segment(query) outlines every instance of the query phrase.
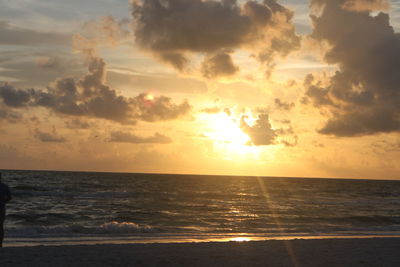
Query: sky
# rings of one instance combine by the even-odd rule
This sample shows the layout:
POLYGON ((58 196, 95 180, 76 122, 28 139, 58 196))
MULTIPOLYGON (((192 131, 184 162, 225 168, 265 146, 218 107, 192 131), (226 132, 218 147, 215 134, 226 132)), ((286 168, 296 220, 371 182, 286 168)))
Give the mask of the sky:
POLYGON ((0 169, 24 169, 236 175, 400 179, 400 40, 400 1, 372 0, 263 0, 87 0, 83 1, 39 0, 0 0, 0 169))

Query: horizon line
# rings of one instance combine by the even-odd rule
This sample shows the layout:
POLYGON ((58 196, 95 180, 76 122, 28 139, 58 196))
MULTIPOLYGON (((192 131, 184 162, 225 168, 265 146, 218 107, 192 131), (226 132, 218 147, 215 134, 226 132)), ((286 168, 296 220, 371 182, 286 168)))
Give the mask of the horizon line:
POLYGON ((324 179, 345 180, 361 180, 384 181, 399 181, 400 178, 368 178, 346 177, 327 177, 305 176, 285 176, 263 175, 246 175, 224 174, 210 174, 188 173, 172 173, 150 172, 140 172, 118 171, 106 171, 84 170, 66 170, 44 169, 0 169, 0 172, 5 171, 25 171, 48 172, 64 172, 87 173, 104 173, 127 174, 137 174, 160 175, 173 175, 186 176, 184 175, 191 176, 207 176, 230 177, 243 177, 254 178, 258 177, 267 178, 300 179, 324 179))

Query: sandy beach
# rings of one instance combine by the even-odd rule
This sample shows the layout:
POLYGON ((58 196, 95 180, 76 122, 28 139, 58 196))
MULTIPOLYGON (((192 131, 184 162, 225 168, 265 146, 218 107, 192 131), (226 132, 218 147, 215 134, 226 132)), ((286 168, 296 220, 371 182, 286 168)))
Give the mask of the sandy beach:
POLYGON ((0 266, 132 266, 353 266, 400 266, 400 238, 374 238, 352 239, 292 240, 288 241, 278 240, 242 242, 215 242, 168 244, 140 244, 86 245, 49 246, 23 247, 5 247, 0 250, 0 266))

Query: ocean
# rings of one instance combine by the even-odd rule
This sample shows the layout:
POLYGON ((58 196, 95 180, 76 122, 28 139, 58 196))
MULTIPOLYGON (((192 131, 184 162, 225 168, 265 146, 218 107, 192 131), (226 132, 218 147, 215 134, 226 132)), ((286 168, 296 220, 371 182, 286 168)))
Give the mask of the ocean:
POLYGON ((2 171, 3 181, 9 185, 14 198, 7 206, 6 232, 5 245, 20 245, 82 243, 164 242, 248 240, 288 237, 333 236, 396 235, 400 234, 400 181, 291 178, 154 174, 77 172, 33 171, 2 171))

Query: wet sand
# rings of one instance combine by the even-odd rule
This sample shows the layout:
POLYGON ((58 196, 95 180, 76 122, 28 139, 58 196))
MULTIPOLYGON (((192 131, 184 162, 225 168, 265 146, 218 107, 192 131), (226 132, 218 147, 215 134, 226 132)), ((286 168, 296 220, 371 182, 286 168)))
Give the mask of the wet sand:
POLYGON ((219 242, 164 244, 117 244, 46 246, 23 247, 7 247, 0 249, 0 266, 92 266, 226 266, 343 266, 400 266, 400 238, 366 238, 352 239, 344 239, 276 240, 241 242, 219 242))

